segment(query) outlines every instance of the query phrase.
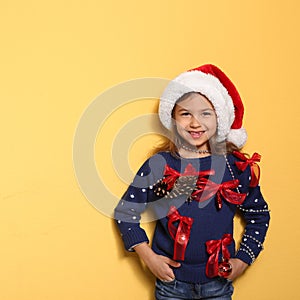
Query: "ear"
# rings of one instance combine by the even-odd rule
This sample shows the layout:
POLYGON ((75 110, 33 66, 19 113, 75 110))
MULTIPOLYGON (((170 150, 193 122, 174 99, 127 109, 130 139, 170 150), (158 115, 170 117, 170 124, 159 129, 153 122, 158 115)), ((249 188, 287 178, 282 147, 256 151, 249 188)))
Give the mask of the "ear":
POLYGON ((177 124, 175 119, 172 115, 171 121, 173 129, 176 129, 177 128, 177 124))

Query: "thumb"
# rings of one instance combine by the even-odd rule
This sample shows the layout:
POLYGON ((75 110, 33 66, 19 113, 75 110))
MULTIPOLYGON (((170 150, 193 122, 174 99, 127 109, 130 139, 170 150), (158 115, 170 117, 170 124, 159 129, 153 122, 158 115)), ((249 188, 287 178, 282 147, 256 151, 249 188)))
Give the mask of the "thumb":
POLYGON ((180 263, 173 260, 169 258, 167 258, 166 263, 173 267, 177 268, 180 267, 181 264, 180 263))

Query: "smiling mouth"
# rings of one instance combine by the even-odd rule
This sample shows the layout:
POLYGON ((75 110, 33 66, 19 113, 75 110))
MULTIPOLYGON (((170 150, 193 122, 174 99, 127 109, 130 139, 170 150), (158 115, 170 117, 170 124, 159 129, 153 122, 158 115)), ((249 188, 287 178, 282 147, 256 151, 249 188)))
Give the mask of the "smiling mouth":
POLYGON ((189 131, 189 133, 193 139, 196 139, 201 137, 205 132, 206 131, 196 131, 198 132, 194 131, 189 131))

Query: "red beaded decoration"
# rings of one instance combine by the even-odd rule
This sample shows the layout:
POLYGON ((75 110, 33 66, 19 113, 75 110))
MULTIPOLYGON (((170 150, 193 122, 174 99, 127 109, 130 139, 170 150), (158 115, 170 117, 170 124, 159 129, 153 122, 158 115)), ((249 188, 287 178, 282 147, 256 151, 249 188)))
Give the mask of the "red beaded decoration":
POLYGON ((227 278, 231 273, 232 271, 232 266, 229 262, 229 261, 224 259, 220 264, 219 262, 218 269, 219 267, 218 271, 218 275, 221 277, 227 278))

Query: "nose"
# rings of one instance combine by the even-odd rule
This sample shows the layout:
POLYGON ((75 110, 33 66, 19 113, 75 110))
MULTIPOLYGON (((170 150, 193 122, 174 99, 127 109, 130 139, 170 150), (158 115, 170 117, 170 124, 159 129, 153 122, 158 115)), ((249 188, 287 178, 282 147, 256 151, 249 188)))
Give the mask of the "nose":
POLYGON ((201 124, 199 120, 193 116, 192 117, 190 121, 190 125, 192 128, 196 128, 201 127, 201 124))

